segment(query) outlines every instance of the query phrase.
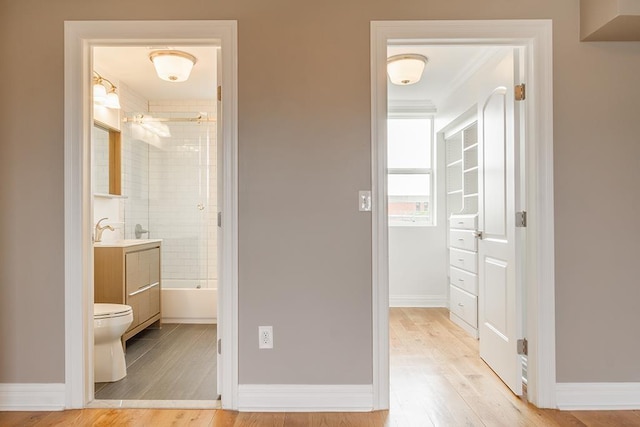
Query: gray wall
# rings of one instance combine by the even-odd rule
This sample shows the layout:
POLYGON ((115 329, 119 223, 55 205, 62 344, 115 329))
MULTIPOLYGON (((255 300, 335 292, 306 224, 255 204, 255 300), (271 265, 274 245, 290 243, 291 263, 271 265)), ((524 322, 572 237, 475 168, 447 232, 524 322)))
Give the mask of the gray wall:
POLYGON ((637 326, 640 320, 640 287, 634 273, 639 210, 640 154, 637 126, 638 86, 632 84, 640 73, 640 43, 579 43, 579 0, 448 0, 329 0, 317 3, 288 0, 170 1, 166 0, 112 1, 106 6, 83 0, 23 1, 0 0, 0 75, 2 79, 0 175, 0 382, 64 382, 63 167, 63 20, 106 19, 237 19, 239 23, 240 275, 240 383, 369 383, 371 379, 371 245, 369 216, 355 210, 357 190, 370 187, 370 133, 369 26, 370 20, 545 18, 554 19, 554 103, 557 293, 558 381, 639 381, 637 326), (259 353, 257 349, 257 325, 274 325, 275 351, 259 353))

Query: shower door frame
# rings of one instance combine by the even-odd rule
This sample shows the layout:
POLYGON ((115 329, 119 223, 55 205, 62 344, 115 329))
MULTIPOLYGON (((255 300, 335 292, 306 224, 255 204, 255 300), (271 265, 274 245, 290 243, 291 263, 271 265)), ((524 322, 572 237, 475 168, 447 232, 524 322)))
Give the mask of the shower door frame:
POLYGON ((64 98, 64 195, 65 318, 65 409, 86 407, 94 398, 93 371, 93 259, 92 231, 93 224, 90 153, 92 47, 102 45, 134 45, 159 43, 215 45, 221 47, 222 62, 217 65, 223 94, 221 122, 223 158, 216 160, 222 169, 221 177, 223 192, 218 199, 218 208, 222 213, 222 239, 218 283, 218 336, 221 340, 220 362, 222 407, 226 409, 236 409, 238 393, 238 225, 237 75, 237 21, 229 20, 195 21, 65 21, 64 98))

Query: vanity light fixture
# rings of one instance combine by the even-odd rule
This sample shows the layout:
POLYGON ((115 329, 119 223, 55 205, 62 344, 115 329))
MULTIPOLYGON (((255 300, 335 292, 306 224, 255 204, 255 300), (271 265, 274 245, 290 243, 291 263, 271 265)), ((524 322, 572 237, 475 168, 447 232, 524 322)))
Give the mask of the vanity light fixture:
POLYGON ((401 54, 392 56, 387 59, 387 73, 392 83, 396 85, 408 85, 416 83, 420 80, 426 64, 428 60, 425 56, 417 54, 401 54))
POLYGON ((116 91, 117 87, 109 80, 103 77, 95 71, 93 73, 93 96, 94 104, 103 106, 112 109, 120 109, 119 97, 116 91), (108 92, 105 84, 109 84, 109 89, 108 92))
POLYGON ((160 79, 171 82, 182 82, 187 80, 193 67, 197 61, 196 57, 188 53, 177 50, 158 50, 150 53, 149 57, 155 68, 157 74, 160 79))

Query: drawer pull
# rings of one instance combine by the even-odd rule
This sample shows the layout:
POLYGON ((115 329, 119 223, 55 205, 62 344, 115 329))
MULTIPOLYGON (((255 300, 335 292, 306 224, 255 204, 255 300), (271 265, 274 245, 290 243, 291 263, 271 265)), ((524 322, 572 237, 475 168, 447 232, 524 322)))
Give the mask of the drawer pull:
POLYGON ((134 296, 150 289, 154 287, 159 285, 159 282, 155 282, 155 283, 148 285, 144 286, 133 292, 128 295, 130 296, 134 296))
POLYGON ((464 279, 460 278, 459 277, 458 281, 463 282, 464 282, 464 279))
POLYGON ((460 262, 464 262, 464 258, 458 258, 459 263, 460 262))
POLYGON ((459 238, 456 240, 460 241, 464 241, 466 239, 462 238, 459 238))
POLYGON ((465 223, 463 221, 459 221, 458 224, 461 225, 465 223))
POLYGON ((464 307, 464 304, 462 303, 458 303, 458 306, 463 307, 464 307))

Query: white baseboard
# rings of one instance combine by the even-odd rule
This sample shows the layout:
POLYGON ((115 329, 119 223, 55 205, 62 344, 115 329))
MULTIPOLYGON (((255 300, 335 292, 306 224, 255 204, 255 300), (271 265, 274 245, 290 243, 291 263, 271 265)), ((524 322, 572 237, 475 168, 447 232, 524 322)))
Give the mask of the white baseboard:
POLYGON ((635 410, 640 409, 640 383, 558 383, 556 386, 556 399, 558 408, 562 410, 635 410))
POLYGON ((56 411, 65 409, 65 385, 56 383, 52 384, 32 384, 4 383, 0 385, 0 411, 56 411))
POLYGON ((420 296, 414 295, 389 295, 389 307, 416 307, 425 308, 444 307, 448 307, 448 297, 445 295, 424 295, 420 296))
POLYGON ((238 389, 238 410, 245 412, 261 411, 266 412, 365 412, 373 410, 373 385, 265 385, 239 384, 238 389))

